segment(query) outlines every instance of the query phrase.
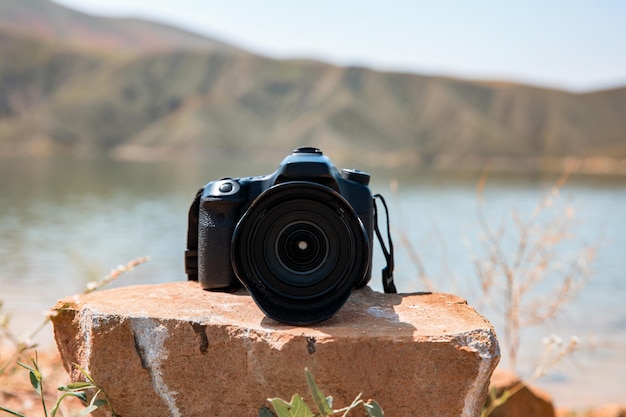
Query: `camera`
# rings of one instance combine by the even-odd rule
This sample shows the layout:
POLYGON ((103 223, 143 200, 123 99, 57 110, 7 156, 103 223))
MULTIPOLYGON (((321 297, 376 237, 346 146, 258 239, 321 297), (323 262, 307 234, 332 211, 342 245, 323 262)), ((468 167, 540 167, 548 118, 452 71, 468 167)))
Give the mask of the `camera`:
POLYGON ((302 147, 285 157, 276 171, 268 175, 240 178, 224 178, 210 182, 198 192, 190 208, 185 262, 188 280, 198 280, 204 290, 229 291, 245 287, 261 310, 269 317, 284 323, 300 325, 318 322, 329 318, 341 308, 353 290, 367 284, 371 276, 373 239, 375 228, 375 202, 369 187, 370 174, 355 169, 344 169, 340 172, 318 148, 302 147))

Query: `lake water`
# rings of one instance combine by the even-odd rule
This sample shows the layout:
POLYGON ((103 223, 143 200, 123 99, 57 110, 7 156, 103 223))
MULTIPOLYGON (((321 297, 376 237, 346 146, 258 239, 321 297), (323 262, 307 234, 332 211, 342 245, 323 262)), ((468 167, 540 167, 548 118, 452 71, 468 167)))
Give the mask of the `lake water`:
MULTIPOLYGON (((87 282, 101 278, 112 268, 133 258, 148 255, 151 259, 112 285, 145 284, 184 280, 182 255, 185 244, 188 206, 197 189, 210 180, 225 176, 243 176, 270 173, 275 164, 247 164, 243 161, 199 164, 150 163, 129 163, 105 161, 47 160, 4 160, 0 161, 0 299, 11 314, 14 329, 32 329, 58 298, 83 291, 87 282)), ((555 333, 565 340, 574 335, 578 336, 584 349, 570 356, 536 384, 549 390, 559 406, 581 407, 608 402, 626 402, 626 281, 624 277, 626 250, 626 179, 570 179, 537 222, 536 232, 553 227, 568 214, 574 216, 568 224, 568 238, 556 247, 550 256, 566 269, 577 256, 580 248, 598 247, 588 283, 573 301, 551 321, 523 332, 518 368, 522 375, 529 376, 543 353, 541 339, 555 333)), ((503 327, 498 310, 482 303, 474 262, 485 257, 484 229, 478 221, 477 175, 458 176, 411 173, 376 172, 373 177, 372 189, 388 197, 396 246, 396 282, 400 292, 422 291, 427 289, 420 275, 427 276, 439 291, 452 292, 466 298, 493 322, 500 335, 503 327)), ((503 230, 503 245, 508 251, 515 247, 515 224, 512 214, 515 209, 522 221, 529 219, 537 205, 549 194, 556 177, 492 177, 486 185, 482 207, 489 225, 496 231, 503 230)), ((383 264, 379 249, 375 249, 373 288, 380 290, 379 271, 383 264)), ((549 281, 531 292, 533 299, 551 292, 549 281)), ((548 276, 554 281, 564 274, 557 271, 548 276)))

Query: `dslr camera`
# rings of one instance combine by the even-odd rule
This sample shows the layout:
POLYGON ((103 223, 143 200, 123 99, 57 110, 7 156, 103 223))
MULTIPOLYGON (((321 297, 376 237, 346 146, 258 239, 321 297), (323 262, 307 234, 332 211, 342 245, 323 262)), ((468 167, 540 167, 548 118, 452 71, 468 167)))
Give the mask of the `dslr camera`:
MULTIPOLYGON (((328 319, 343 306, 353 289, 366 285, 371 278, 373 237, 376 233, 383 244, 376 223, 376 206, 369 185, 370 175, 358 170, 344 169, 340 172, 318 148, 300 147, 285 158, 276 171, 268 175, 242 178, 224 178, 210 182, 199 191, 190 208, 185 266, 188 279, 199 281, 204 290, 229 291, 245 287, 261 310, 270 318, 289 324, 304 325, 328 319)), ((388 265, 383 274, 385 292, 395 292, 391 275, 393 254, 390 238, 391 266, 388 251, 383 246, 388 265)))

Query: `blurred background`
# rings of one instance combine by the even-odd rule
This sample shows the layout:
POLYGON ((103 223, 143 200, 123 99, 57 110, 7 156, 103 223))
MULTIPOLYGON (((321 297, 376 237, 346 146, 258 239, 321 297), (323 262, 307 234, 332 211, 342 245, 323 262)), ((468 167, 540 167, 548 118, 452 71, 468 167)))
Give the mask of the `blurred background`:
MULTIPOLYGON (((400 292, 431 290, 453 292, 466 298, 494 323, 503 344, 503 364, 529 377, 545 353, 542 340, 555 332, 564 340, 577 335, 581 347, 536 383, 549 391, 558 406, 582 407, 624 400, 626 360, 626 289, 623 259, 626 239, 626 3, 614 1, 495 2, 315 2, 47 0, 0 0, 0 297, 16 331, 33 328, 57 299, 79 292, 119 264, 146 254, 152 259, 112 285, 146 284, 182 280, 188 208, 197 189, 212 179, 271 173, 292 149, 305 145, 318 146, 340 168, 358 168, 372 173, 372 190, 388 196, 396 253, 396 280, 400 292), (515 273, 522 319, 517 360, 509 358, 511 312, 505 304, 507 268, 515 273)), ((378 271, 384 263, 376 248, 372 287, 381 290, 378 271)), ((50 333, 40 343, 53 344, 50 333)))

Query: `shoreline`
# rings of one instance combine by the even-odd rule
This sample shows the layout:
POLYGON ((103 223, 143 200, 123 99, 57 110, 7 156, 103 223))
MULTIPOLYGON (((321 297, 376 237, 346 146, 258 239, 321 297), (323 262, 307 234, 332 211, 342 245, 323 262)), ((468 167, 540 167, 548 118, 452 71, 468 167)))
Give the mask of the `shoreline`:
MULTIPOLYGON (((366 171, 385 171, 389 173, 402 173, 411 172, 470 176, 487 172, 498 175, 535 176, 557 176, 565 174, 582 177, 626 179, 626 157, 606 155, 585 156, 573 155, 552 156, 540 155, 493 155, 442 153, 426 155, 411 149, 392 151, 373 151, 361 150, 356 160, 352 149, 327 149, 324 154, 330 156, 337 167, 355 165, 366 171)), ((62 153, 38 154, 11 152, 0 149, 0 160, 49 161, 73 161, 77 163, 83 162, 104 161, 112 163, 135 163, 142 164, 161 163, 190 166, 201 166, 208 163, 228 161, 236 165, 245 160, 250 151, 229 152, 200 152, 182 155, 169 148, 133 146, 133 152, 109 153, 99 153, 84 155, 77 155, 62 153)), ((272 170, 285 157, 285 149, 264 149, 258 151, 258 157, 252 164, 266 170, 272 170)))

